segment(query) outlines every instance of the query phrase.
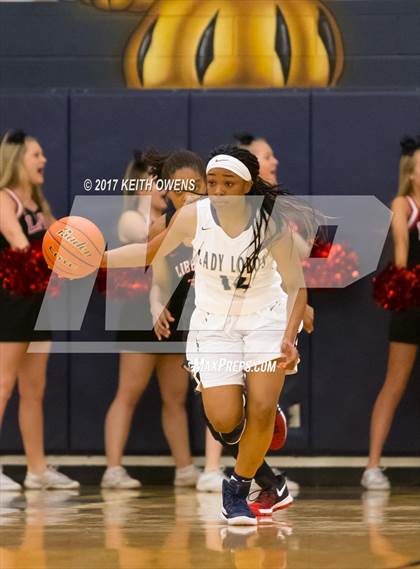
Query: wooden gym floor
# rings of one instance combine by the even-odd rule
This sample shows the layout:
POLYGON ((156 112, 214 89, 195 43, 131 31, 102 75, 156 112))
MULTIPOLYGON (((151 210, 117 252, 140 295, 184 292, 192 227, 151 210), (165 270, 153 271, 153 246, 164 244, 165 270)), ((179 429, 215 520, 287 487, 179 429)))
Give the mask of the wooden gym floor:
POLYGON ((420 566, 420 488, 394 488, 392 493, 364 492, 358 489, 312 489, 302 491, 292 507, 254 528, 229 528, 219 520, 220 495, 201 494, 189 489, 175 490, 171 487, 147 487, 138 491, 102 491, 96 487, 85 487, 81 492, 67 491, 32 491, 0 494, 0 569, 215 569, 389 569, 420 566))

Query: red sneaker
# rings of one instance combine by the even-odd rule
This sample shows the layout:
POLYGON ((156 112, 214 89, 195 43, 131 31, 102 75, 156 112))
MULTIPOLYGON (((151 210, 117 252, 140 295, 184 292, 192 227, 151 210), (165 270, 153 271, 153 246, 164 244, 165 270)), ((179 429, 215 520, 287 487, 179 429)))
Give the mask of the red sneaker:
POLYGON ((287 439, 287 423, 286 418, 284 414, 279 406, 277 406, 277 411, 276 415, 272 440, 269 449, 272 450, 279 450, 284 447, 287 439))
POLYGON ((271 516, 276 511, 284 509, 290 506, 293 502, 293 498, 289 493, 285 477, 282 475, 276 476, 280 484, 275 487, 262 489, 258 494, 255 500, 249 499, 248 505, 250 509, 256 517, 271 516))

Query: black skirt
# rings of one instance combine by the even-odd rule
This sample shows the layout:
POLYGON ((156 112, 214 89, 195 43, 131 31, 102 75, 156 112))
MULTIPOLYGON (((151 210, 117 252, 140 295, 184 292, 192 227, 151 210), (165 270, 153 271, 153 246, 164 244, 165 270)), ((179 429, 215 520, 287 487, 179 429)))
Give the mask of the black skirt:
POLYGON ((1 289, 0 294, 0 342, 20 342, 43 341, 50 340, 52 336, 51 331, 36 331, 34 330, 43 300, 44 294, 37 294, 30 296, 22 296, 12 295, 1 289))
POLYGON ((413 309, 401 312, 393 312, 390 323, 389 336, 389 341, 410 344, 420 345, 420 309, 413 309))

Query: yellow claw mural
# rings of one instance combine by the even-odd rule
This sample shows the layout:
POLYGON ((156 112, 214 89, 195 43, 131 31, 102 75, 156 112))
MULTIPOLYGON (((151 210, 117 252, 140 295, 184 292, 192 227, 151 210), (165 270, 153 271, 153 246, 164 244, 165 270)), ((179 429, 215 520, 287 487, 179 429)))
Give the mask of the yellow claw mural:
POLYGON ((257 88, 320 87, 335 86, 342 72, 344 59, 342 39, 335 18, 321 0, 88 0, 82 1, 103 10, 142 12, 141 22, 129 40, 124 56, 124 68, 127 86, 148 89, 171 88, 257 88))

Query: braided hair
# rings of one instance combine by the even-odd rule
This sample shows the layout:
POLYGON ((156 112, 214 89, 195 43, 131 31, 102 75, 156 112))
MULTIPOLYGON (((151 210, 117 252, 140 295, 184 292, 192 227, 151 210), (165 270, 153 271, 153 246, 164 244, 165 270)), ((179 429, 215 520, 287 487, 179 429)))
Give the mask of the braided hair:
POLYGON ((225 154, 240 160, 248 169, 251 175, 252 186, 246 198, 250 197, 249 202, 254 220, 252 224, 253 232, 253 238, 250 244, 253 248, 245 263, 240 276, 245 272, 252 273, 255 268, 260 251, 279 235, 286 231, 291 231, 291 227, 296 226, 303 228, 308 239, 312 235, 317 225, 315 218, 315 213, 311 207, 302 200, 295 197, 286 189, 279 185, 272 185, 260 178, 259 173, 259 162, 255 155, 244 148, 232 145, 224 145, 218 147, 211 152, 209 159, 220 154, 225 154), (274 233, 269 226, 270 218, 274 222, 275 228, 274 233), (262 203, 251 196, 263 196, 262 203), (278 203, 275 208, 276 200, 281 196, 281 208, 278 203))

